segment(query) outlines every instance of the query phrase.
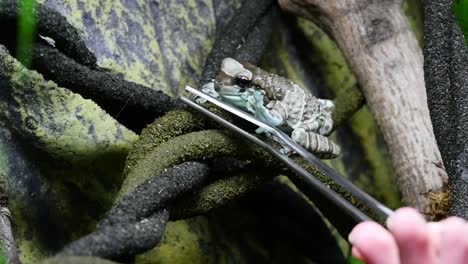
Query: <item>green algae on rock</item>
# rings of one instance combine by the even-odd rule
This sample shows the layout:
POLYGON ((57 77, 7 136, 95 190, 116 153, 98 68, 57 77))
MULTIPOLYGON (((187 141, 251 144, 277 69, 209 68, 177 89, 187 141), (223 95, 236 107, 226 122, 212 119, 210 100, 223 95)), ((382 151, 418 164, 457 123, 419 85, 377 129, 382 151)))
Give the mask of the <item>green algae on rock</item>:
POLYGON ((121 181, 121 173, 124 159, 131 145, 138 138, 135 134, 119 124, 102 110, 95 103, 43 79, 40 75, 33 71, 28 70, 12 57, 4 47, 0 47, 0 77, 5 96, 0 99, 0 121, 9 131, 2 129, 2 136, 4 140, 8 138, 13 141, 2 141, 9 152, 1 166, 10 183, 11 209, 18 224, 18 243, 21 250, 21 259, 26 263, 36 262, 42 254, 33 252, 45 247, 45 242, 35 232, 43 232, 37 222, 46 215, 51 223, 60 219, 69 223, 68 227, 58 225, 56 232, 63 232, 57 242, 67 240, 90 229, 96 218, 108 208, 121 181), (33 198, 20 186, 32 181, 37 183, 29 188, 38 189, 32 193, 39 197, 33 198), (77 209, 86 210, 92 203, 94 209, 85 213, 77 209), (6 146, 14 142, 23 142, 14 146, 6 146), (30 210, 34 203, 39 203, 36 209, 30 210), (52 206, 47 209, 41 206, 52 206), (42 199, 47 205, 41 204, 42 199), (28 225, 38 225, 34 227, 28 225))
POLYGON ((42 264, 118 264, 115 262, 95 257, 84 256, 78 257, 80 256, 73 256, 69 257, 52 257, 44 260, 39 263, 42 264))
POLYGON ((70 23, 82 32, 82 36, 88 47, 96 56, 100 67, 123 76, 127 80, 150 87, 160 87, 165 93, 176 95, 182 91, 184 85, 198 79, 201 73, 201 69, 213 43, 216 22, 213 2, 206 0, 175 1, 150 2, 141 0, 133 1, 120 1, 108 0, 96 2, 80 0, 58 1, 45 1, 45 5, 56 10, 66 17, 70 23))
POLYGON ((3 88, 8 90, 11 101, 4 100, 0 101, 1 107, 6 110, 0 113, 4 119, 8 118, 14 129, 20 134, 33 141, 41 148, 50 153, 74 162, 90 161, 104 153, 108 155, 113 152, 124 157, 130 146, 137 138, 135 134, 122 126, 100 109, 99 106, 66 89, 58 87, 52 82, 46 81, 38 74, 28 70, 11 57, 6 49, 0 47, 0 72, 3 79, 9 81, 9 85, 3 88))

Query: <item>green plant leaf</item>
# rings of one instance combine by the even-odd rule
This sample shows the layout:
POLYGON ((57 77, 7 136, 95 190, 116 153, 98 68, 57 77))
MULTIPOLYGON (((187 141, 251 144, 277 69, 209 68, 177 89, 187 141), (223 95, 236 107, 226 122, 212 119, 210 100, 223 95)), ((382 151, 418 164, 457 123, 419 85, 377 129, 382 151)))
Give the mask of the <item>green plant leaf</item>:
POLYGON ((7 260, 5 255, 4 250, 1 244, 0 246, 0 264, 7 264, 7 260))
POLYGON ((454 11, 455 15, 457 18, 461 28, 465 36, 465 40, 466 40, 468 44, 468 0, 455 0, 454 3, 454 11))
POLYGON ((350 256, 349 260, 349 264, 365 264, 365 263, 356 258, 352 256, 350 256))

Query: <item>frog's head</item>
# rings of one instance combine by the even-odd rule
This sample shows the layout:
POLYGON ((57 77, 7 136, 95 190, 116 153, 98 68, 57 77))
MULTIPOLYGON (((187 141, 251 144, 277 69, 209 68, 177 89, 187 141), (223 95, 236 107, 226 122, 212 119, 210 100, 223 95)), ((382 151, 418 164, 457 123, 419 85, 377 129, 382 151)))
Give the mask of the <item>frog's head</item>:
POLYGON ((253 73, 245 68, 242 64, 235 60, 231 58, 224 58, 221 65, 221 70, 215 80, 218 90, 228 93, 233 91, 243 93, 246 89, 251 88, 251 82, 253 75, 253 73))
MULTIPOLYGON (((259 93, 265 105, 269 102, 264 89, 254 83, 255 77, 253 71, 249 68, 249 64, 244 65, 231 58, 225 58, 222 62, 221 69, 215 80, 204 85, 201 90, 213 97, 218 98, 232 105, 250 112, 252 111, 252 104, 254 93, 258 97, 259 93)), ((202 103, 206 101, 199 98, 198 97, 197 102, 202 103)))
POLYGON ((223 101, 227 101, 229 103, 245 109, 247 109, 248 99, 258 88, 252 83, 253 73, 249 70, 245 68, 242 64, 231 58, 225 58, 222 62, 221 68, 220 72, 216 78, 214 84, 214 88, 217 93, 222 97, 223 101))

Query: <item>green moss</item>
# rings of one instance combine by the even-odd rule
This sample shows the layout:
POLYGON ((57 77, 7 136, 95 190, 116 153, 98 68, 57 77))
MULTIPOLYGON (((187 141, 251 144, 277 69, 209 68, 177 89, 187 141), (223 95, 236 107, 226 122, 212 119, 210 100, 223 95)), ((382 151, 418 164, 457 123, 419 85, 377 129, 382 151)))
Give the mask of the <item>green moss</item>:
MULTIPOLYGON (((140 255, 137 259, 137 264, 168 263, 216 263, 210 257, 209 255, 204 254, 199 241, 199 236, 190 229, 189 224, 185 221, 177 221, 168 223, 166 230, 162 239, 161 244, 154 249, 145 254, 140 255)), ((209 233, 204 235, 209 236, 209 233)))
POLYGON ((232 238, 232 231, 224 231, 225 225, 219 223, 218 219, 215 215, 211 214, 207 216, 199 216, 194 218, 168 223, 164 236, 160 244, 154 249, 137 257, 136 264, 171 263, 177 264, 180 263, 208 264, 213 263, 242 263, 249 260, 248 256, 243 256, 239 249, 246 246, 247 241, 243 240, 240 243, 232 238))
MULTIPOLYGON (((154 163, 159 163, 160 156, 155 157, 151 152, 159 147, 162 143, 174 138, 174 141, 168 142, 168 146, 174 146, 173 142, 181 139, 176 137, 184 135, 191 132, 210 127, 211 124, 201 115, 192 113, 186 110, 180 109, 169 112, 165 115, 146 127, 130 152, 127 159, 124 174, 133 173, 136 164, 152 155, 154 163)), ((267 171, 261 174, 251 172, 243 173, 236 176, 217 180, 202 189, 179 200, 173 209, 171 214, 172 218, 178 219, 200 214, 219 206, 226 204, 240 195, 256 187, 267 177, 264 175, 267 171)), ((229 118, 229 116, 212 106, 206 106, 216 113, 229 118)), ((153 175, 157 175, 157 171, 153 175)), ((218 178, 222 178, 221 174, 218 178)), ((207 158, 204 155, 203 159, 207 158)))
POLYGON ((139 140, 135 143, 128 156, 126 161, 124 175, 126 175, 133 167, 136 164, 142 159, 153 149, 163 142, 167 141, 171 138, 185 134, 200 129, 204 126, 205 119, 186 110, 181 109, 168 112, 162 117, 157 119, 151 124, 146 127, 142 132, 139 140))
POLYGON ((95 257, 85 256, 60 256, 56 257, 51 257, 39 263, 42 264, 116 264, 118 263, 107 260, 95 257))
POLYGON ((184 196, 177 200, 173 205, 171 213, 171 218, 176 219, 181 219, 203 214, 213 209, 228 205, 240 197, 251 191, 255 190, 260 185, 277 174, 265 168, 260 169, 258 165, 254 171, 242 172, 231 177, 223 178, 222 175, 216 175, 219 179, 205 186, 199 190, 184 196))
POLYGON ((396 208, 402 205, 391 161, 391 158, 379 132, 376 124, 371 114, 367 108, 363 108, 352 117, 350 124, 353 132, 357 135, 363 149, 364 157, 363 157, 369 165, 370 173, 358 179, 358 184, 364 188, 369 193, 392 208, 396 208))
POLYGON ((309 58, 309 60, 315 64, 319 65, 321 66, 316 69, 321 72, 321 77, 326 87, 331 90, 333 94, 338 94, 355 87, 357 83, 356 79, 348 65, 344 56, 336 44, 325 32, 312 22, 298 17, 297 21, 298 25, 304 32, 304 36, 307 40, 311 50, 311 54, 308 56, 314 56, 314 58, 309 58))
POLYGON ((305 81, 304 76, 299 64, 294 56, 288 51, 287 36, 286 37, 287 31, 284 25, 280 24, 273 34, 271 46, 267 53, 263 58, 260 64, 261 67, 267 71, 271 72, 283 77, 290 79, 296 83, 301 87, 307 89, 308 87, 305 81))
POLYGON ((303 30, 305 38, 311 50, 306 56, 308 61, 321 73, 319 75, 326 89, 332 93, 335 97, 335 110, 333 114, 334 124, 335 127, 346 121, 351 116, 364 104, 364 98, 357 86, 357 82, 356 78, 349 67, 344 56, 336 44, 325 32, 312 22, 304 19, 298 18, 298 26, 303 30))
MULTIPOLYGON (((346 190, 340 186, 330 178, 325 175, 319 170, 315 167, 305 161, 301 158, 292 158, 295 162, 304 168, 316 178, 320 180, 324 185, 328 187, 333 191, 341 196, 349 202, 354 206, 366 214, 370 217, 377 220, 379 219, 372 210, 346 190)), ((307 193, 304 189, 303 192, 307 193)), ((311 201, 314 202, 314 200, 311 201)), ((313 194, 316 195, 318 194, 313 194)))
POLYGON ((14 229, 15 238, 17 245, 19 249, 19 256, 21 263, 38 263, 40 259, 47 255, 46 251, 42 248, 41 244, 37 237, 32 235, 34 232, 35 226, 32 224, 24 213, 27 212, 27 208, 25 208, 25 204, 23 202, 14 200, 10 200, 9 205, 10 210, 14 216, 14 223, 15 231, 14 229))
POLYGON ((457 19, 464 36, 467 43, 468 45, 468 1, 466 0, 455 0, 454 3, 454 13, 457 19))
POLYGON ((403 2, 403 10, 411 28, 415 35, 417 40, 421 47, 423 47, 423 14, 422 1, 420 0, 406 0, 404 1, 403 2))
POLYGON ((174 138, 162 143, 150 152, 135 165, 134 169, 130 171, 120 190, 119 197, 128 193, 140 184, 152 176, 160 174, 163 170, 169 167, 183 162, 189 160, 204 160, 219 156, 232 155, 249 158, 249 156, 240 154, 245 154, 251 149, 237 140, 230 137, 224 132, 216 130, 203 130, 205 131, 194 132, 174 138))
POLYGON ((7 256, 5 255, 5 251, 2 245, 0 243, 0 264, 8 264, 7 261, 7 256))
POLYGON ((272 70, 278 74, 292 80, 296 83, 302 88, 307 89, 307 87, 304 83, 304 80, 299 73, 300 73, 300 70, 296 68, 296 65, 294 65, 291 56, 288 52, 284 46, 284 40, 280 38, 284 35, 276 34, 273 39, 273 50, 275 50, 277 59, 275 67, 270 66, 269 70, 272 70))

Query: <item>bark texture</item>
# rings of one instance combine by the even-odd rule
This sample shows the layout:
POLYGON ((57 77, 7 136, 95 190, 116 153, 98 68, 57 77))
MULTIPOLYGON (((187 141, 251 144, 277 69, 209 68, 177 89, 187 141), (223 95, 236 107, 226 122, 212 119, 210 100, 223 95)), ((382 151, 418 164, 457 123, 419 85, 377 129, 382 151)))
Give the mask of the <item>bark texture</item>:
POLYGON ((5 256, 4 262, 14 264, 18 263, 18 255, 13 235, 12 229, 11 218, 11 214, 7 208, 0 206, 0 263, 5 256))
POLYGON ((343 52, 356 75, 369 107, 381 130, 392 155, 393 162, 405 203, 427 213, 432 213, 433 201, 428 194, 442 189, 447 180, 447 176, 433 132, 427 103, 423 71, 423 57, 415 37, 409 28, 401 9, 401 0, 333 0, 281 0, 281 6, 312 19, 317 19, 332 35, 343 52))

